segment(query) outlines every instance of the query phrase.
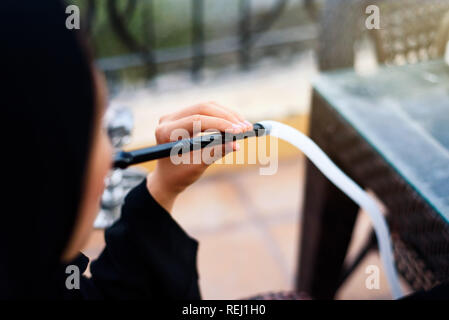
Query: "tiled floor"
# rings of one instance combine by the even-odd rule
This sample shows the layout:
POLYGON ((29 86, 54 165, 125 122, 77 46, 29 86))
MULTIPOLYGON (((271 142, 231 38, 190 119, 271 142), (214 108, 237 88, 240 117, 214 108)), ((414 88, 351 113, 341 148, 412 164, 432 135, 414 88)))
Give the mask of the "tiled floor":
POLYGON ((277 174, 270 176, 260 176, 256 167, 227 174, 223 173, 208 177, 197 186, 193 187, 181 196, 174 210, 174 216, 192 235, 200 241, 199 264, 201 279, 201 286, 204 297, 213 299, 245 297, 260 292, 292 288, 294 262, 296 254, 296 247, 298 228, 300 197, 300 189, 303 173, 301 159, 281 164, 277 174), (192 199, 202 200, 207 193, 208 197, 207 201, 192 201, 192 199))
MULTIPOLYGON (((297 247, 301 218, 299 214, 302 202, 302 192, 304 180, 304 158, 281 161, 277 174, 270 176, 260 176, 257 167, 250 167, 244 170, 226 171, 205 177, 183 193, 177 201, 173 213, 176 220, 186 229, 188 233, 200 242, 198 261, 201 288, 204 299, 233 299, 246 297, 262 292, 293 289, 297 255, 297 247)), ((381 272, 380 290, 368 290, 365 286, 366 275, 364 271, 367 265, 377 265, 382 271, 381 262, 374 252, 361 265, 338 293, 337 299, 390 299, 388 286, 381 272)), ((364 215, 360 215, 350 252, 352 256, 363 242, 369 227, 369 222, 364 215)), ((85 252, 88 256, 95 257, 103 247, 102 233, 96 230, 85 252)))

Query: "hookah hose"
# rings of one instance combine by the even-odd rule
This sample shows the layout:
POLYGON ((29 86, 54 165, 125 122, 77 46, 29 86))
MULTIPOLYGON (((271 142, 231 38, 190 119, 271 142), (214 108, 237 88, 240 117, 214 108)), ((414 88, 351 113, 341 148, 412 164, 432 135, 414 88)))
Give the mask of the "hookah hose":
POLYGON ((399 282, 399 279, 395 265, 389 230, 385 219, 377 203, 358 185, 350 178, 337 166, 330 159, 310 138, 297 130, 284 124, 274 121, 262 121, 260 123, 270 134, 288 142, 295 146, 305 154, 308 158, 328 179, 366 212, 370 217, 376 236, 378 242, 380 255, 393 298, 397 299, 404 295, 399 282))

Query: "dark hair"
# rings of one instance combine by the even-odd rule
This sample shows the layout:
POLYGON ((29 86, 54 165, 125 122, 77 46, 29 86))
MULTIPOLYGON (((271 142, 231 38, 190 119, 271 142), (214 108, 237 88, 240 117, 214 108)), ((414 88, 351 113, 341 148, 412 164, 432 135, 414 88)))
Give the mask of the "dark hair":
POLYGON ((81 30, 70 30, 66 28, 65 4, 55 0, 36 1, 32 0, 1 0, 0 5, 0 75, 3 79, 1 87, 1 133, 3 172, 3 196, 0 229, 0 297, 55 297, 58 293, 58 285, 61 275, 60 257, 72 232, 84 187, 84 175, 90 149, 91 134, 95 116, 95 89, 91 62, 83 44, 81 30))

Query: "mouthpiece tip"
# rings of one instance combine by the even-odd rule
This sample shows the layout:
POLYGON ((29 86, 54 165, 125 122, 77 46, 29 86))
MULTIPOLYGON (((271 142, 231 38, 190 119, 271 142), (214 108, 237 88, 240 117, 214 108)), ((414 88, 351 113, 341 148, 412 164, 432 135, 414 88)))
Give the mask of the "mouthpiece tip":
POLYGON ((131 164, 132 160, 132 155, 129 153, 124 151, 120 151, 115 157, 113 162, 112 167, 116 169, 125 169, 131 164))
POLYGON ((254 131, 256 132, 256 136, 260 136, 267 135, 270 133, 270 129, 269 126, 267 126, 259 122, 254 124, 253 125, 254 131))

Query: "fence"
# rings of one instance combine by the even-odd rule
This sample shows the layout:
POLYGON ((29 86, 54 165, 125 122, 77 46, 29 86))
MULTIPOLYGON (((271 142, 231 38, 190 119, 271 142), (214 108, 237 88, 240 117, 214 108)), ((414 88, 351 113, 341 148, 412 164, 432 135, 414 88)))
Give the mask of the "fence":
MULTIPOLYGON (((155 47, 157 36, 155 29, 154 9, 153 0, 106 0, 105 6, 107 17, 116 36, 132 53, 121 55, 101 58, 97 60, 98 66, 109 76, 124 69, 136 67, 145 67, 149 78, 154 78, 157 74, 161 65, 183 62, 189 62, 189 67, 193 81, 201 80, 201 71, 204 67, 207 58, 229 54, 237 54, 239 67, 243 70, 249 69, 252 63, 252 50, 256 49, 273 48, 299 44, 304 44, 307 48, 317 37, 317 30, 315 22, 317 7, 317 0, 303 0, 302 4, 307 14, 311 18, 310 23, 283 29, 272 29, 273 24, 280 19, 286 8, 289 0, 274 0, 271 8, 255 19, 251 0, 238 0, 238 20, 236 35, 209 40, 205 35, 205 0, 191 0, 190 9, 191 43, 187 46, 157 49, 155 47), (128 22, 138 8, 138 1, 145 1, 143 34, 143 41, 131 33, 128 22)), ((87 0, 84 15, 88 31, 91 31, 98 13, 98 0, 87 0)))

